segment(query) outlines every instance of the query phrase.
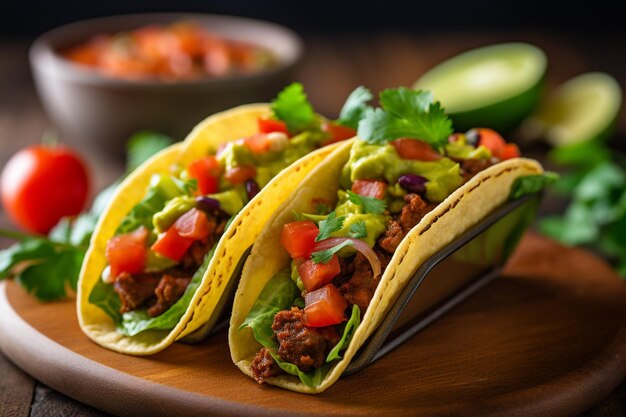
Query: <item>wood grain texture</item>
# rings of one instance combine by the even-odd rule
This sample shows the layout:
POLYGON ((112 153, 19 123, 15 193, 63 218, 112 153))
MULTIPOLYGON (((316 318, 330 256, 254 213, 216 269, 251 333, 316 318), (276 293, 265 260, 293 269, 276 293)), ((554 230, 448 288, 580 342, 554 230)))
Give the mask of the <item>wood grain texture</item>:
POLYGON ((0 417, 28 417, 30 412, 30 407, 35 383, 31 378, 0 354, 0 417))
POLYGON ((317 396, 307 396, 257 384, 232 366, 224 332, 196 346, 178 344, 152 357, 142 358, 124 356, 98 347, 79 332, 72 301, 40 305, 13 283, 7 283, 0 306, 0 344, 8 356, 34 376, 56 389, 98 408, 120 415, 170 415, 175 412, 193 415, 292 415, 298 413, 309 415, 505 415, 509 416, 572 415, 582 412, 605 397, 618 385, 626 371, 626 288, 606 264, 584 251, 567 249, 531 234, 524 239, 503 277, 394 351, 362 372, 341 380, 326 392, 317 396))

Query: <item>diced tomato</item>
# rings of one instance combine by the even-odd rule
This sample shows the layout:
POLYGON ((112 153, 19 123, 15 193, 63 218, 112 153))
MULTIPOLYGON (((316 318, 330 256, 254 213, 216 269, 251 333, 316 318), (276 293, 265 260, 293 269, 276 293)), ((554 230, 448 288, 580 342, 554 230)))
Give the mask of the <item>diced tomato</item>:
POLYGON ((179 235, 174 224, 164 233, 160 234, 158 238, 151 248, 154 252, 158 254, 178 262, 182 259, 184 255, 194 241, 194 238, 184 237, 179 235))
POLYGON ((307 260, 298 267, 298 271, 301 279, 307 291, 313 291, 331 282, 333 278, 340 273, 340 264, 337 256, 335 254, 328 263, 316 263, 312 260, 307 260))
POLYGON ((441 155, 428 144, 420 140, 405 138, 400 138, 391 142, 398 154, 403 159, 426 161, 434 161, 440 159, 441 155))
POLYGON ((324 327, 340 323, 346 320, 345 313, 348 303, 337 288, 333 284, 329 284, 317 290, 310 292, 305 295, 305 324, 310 327, 324 327))
POLYGON ((219 190, 219 180, 218 180, 221 170, 217 158, 213 156, 209 156, 192 162, 187 168, 190 178, 196 179, 198 187, 198 194, 203 195, 215 193, 219 190))
POLYGON ((195 208, 194 208, 189 211, 178 218, 174 224, 177 233, 182 237, 191 238, 195 240, 203 240, 211 233, 215 223, 209 223, 208 219, 205 213, 195 208))
POLYGON ((506 144, 506 143, 502 136, 492 129, 484 128, 471 129, 474 130, 478 133, 478 146, 483 146, 487 148, 491 151, 493 156, 499 158, 506 144))
POLYGON ((146 261, 146 240, 148 233, 147 228, 142 227, 132 232, 119 235, 110 239, 106 246, 105 255, 111 269, 111 277, 116 278, 120 273, 125 272, 132 274, 137 274, 142 272, 146 261))
POLYGON ((383 199, 385 195, 387 187, 387 183, 383 181, 373 180, 355 180, 352 185, 351 191, 355 193, 363 196, 372 197, 379 199, 383 199))
POLYGON ((312 253, 319 230, 313 221, 296 221, 284 225, 281 236, 281 244, 294 259, 307 259, 312 253))
POLYGON ((335 123, 327 121, 322 124, 322 130, 330 135, 330 139, 329 139, 323 143, 324 146, 330 144, 334 143, 354 137, 357 133, 356 130, 350 127, 335 123))
POLYGON ((520 155, 520 151, 517 145, 513 143, 507 143, 504 147, 500 155, 500 159, 505 160, 519 157, 520 155))
POLYGON ((268 137, 266 133, 260 133, 248 137, 243 139, 244 146, 248 148, 252 152, 257 154, 266 152, 270 150, 271 146, 271 142, 268 137))
POLYGON ((256 170, 254 166, 246 165, 232 168, 225 173, 225 177, 232 185, 241 184, 250 179, 253 179, 256 175, 256 170))
POLYGON ((289 136, 289 133, 287 125, 284 121, 280 120, 263 118, 258 118, 258 128, 260 133, 282 132, 289 136))

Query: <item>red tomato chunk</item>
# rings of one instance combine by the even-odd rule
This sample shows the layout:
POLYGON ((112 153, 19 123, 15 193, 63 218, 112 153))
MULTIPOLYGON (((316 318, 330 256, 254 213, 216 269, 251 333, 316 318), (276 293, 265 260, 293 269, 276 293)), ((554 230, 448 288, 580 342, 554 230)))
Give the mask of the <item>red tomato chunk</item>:
POLYGON ((335 143, 344 140, 349 139, 356 136, 356 130, 350 127, 341 125, 336 123, 329 122, 325 122, 322 126, 322 130, 330 135, 330 139, 324 142, 324 145, 335 143))
POLYGON ((225 173, 225 177, 230 183, 234 185, 243 183, 249 179, 253 179, 256 175, 256 169, 252 166, 247 165, 235 167, 229 170, 225 173))
POLYGON ((289 134, 286 122, 280 120, 272 119, 258 118, 258 124, 259 132, 263 133, 280 132, 284 133, 287 135, 289 134))
POLYGON ((137 274, 142 272, 146 261, 146 239, 148 235, 148 231, 143 227, 132 232, 119 235, 110 239, 106 246, 105 255, 111 269, 111 277, 117 277, 121 272, 126 272, 130 274, 137 274))
POLYGON ((205 213, 195 208, 194 208, 189 211, 177 219, 174 225, 176 230, 181 237, 191 238, 195 240, 204 240, 212 231, 208 219, 205 213))
POLYGON ((416 160, 428 162, 437 160, 441 158, 441 155, 428 144, 425 142, 418 140, 406 138, 400 138, 391 142, 398 154, 403 159, 416 160))
POLYGON ((313 250, 315 244, 315 240, 319 232, 319 230, 313 221, 298 221, 285 224, 282 231, 281 238, 281 243, 293 259, 305 259, 309 258, 313 250))
POLYGON ((341 271, 338 256, 334 255, 328 263, 316 263, 312 260, 307 260, 298 267, 298 272, 303 283, 307 291, 313 291, 331 282, 335 276, 337 276, 341 271))
POLYGON ((337 324, 347 320, 344 313, 348 303, 337 288, 333 284, 329 284, 317 290, 310 292, 305 295, 305 309, 304 309, 306 325, 310 327, 323 327, 337 324))
POLYGON ((370 180, 356 180, 352 185, 351 191, 357 194, 364 196, 371 197, 379 199, 383 199, 386 193, 387 185, 384 181, 370 180))
POLYGON ((219 191, 219 180, 218 180, 221 170, 217 158, 213 156, 209 156, 193 162, 187 168, 190 178, 196 179, 198 187, 198 194, 203 195, 212 194, 219 191))
POLYGON ((151 249, 158 254, 178 262, 182 259, 184 255, 195 240, 192 238, 180 236, 177 231, 175 225, 173 225, 164 233, 160 234, 156 242, 152 245, 151 249))

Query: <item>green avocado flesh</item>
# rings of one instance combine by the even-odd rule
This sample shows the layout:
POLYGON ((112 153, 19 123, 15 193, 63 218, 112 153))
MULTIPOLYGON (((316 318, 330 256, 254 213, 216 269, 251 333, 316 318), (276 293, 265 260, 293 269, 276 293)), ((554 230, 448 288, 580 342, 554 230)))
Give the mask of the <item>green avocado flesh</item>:
POLYGON ((513 128, 536 107, 539 99, 547 62, 545 54, 535 46, 523 43, 506 43, 475 49, 458 55, 433 68, 417 80, 413 88, 431 90, 436 100, 440 101, 452 119, 457 130, 467 130, 473 127, 489 127, 502 132, 513 128))
POLYGON ((620 110, 622 98, 621 88, 614 78, 605 73, 595 72, 577 76, 560 85, 546 100, 539 108, 537 112, 525 125, 525 130, 532 131, 532 136, 544 138, 553 145, 558 146, 572 145, 592 140, 600 140, 605 138, 610 134, 620 110))

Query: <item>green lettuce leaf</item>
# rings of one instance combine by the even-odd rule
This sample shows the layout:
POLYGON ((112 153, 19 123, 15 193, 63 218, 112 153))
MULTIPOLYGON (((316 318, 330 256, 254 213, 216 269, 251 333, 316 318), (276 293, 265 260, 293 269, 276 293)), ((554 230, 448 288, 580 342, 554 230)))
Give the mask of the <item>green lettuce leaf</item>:
POLYGON ((283 361, 270 347, 269 351, 271 355, 282 370, 291 375, 298 376, 301 381, 310 388, 314 388, 320 384, 329 372, 332 366, 331 364, 326 364, 313 370, 306 372, 301 371, 296 365, 283 361))
POLYGON ((535 193, 540 191, 549 185, 555 183, 559 178, 558 174, 551 172, 547 172, 542 174, 519 177, 512 184, 509 196, 509 200, 514 200, 526 195, 535 193))
POLYGON ((133 208, 126 216, 116 231, 116 234, 121 234, 133 231, 142 226, 149 230, 152 230, 152 219, 153 215, 162 210, 166 203, 171 198, 158 187, 151 187, 144 198, 136 205, 133 208))
POLYGON ((289 309, 300 296, 300 291, 291 278, 289 269, 285 269, 276 274, 264 287, 248 315, 239 328, 240 330, 246 327, 250 327, 253 331, 256 340, 265 347, 270 348, 277 349, 278 345, 274 337, 274 333, 271 327, 273 322, 274 317, 279 311, 289 309))
POLYGON ((333 348, 329 353, 326 359, 327 364, 328 363, 341 358, 340 352, 346 349, 351 341, 353 336, 361 321, 360 315, 360 311, 359 307, 355 304, 353 306, 351 315, 349 319, 345 324, 342 332, 342 336, 340 340, 333 348))

